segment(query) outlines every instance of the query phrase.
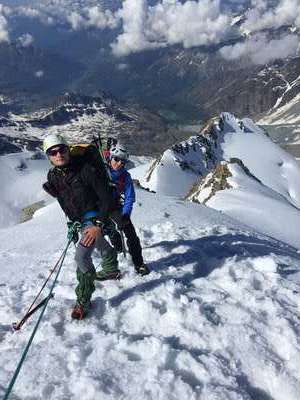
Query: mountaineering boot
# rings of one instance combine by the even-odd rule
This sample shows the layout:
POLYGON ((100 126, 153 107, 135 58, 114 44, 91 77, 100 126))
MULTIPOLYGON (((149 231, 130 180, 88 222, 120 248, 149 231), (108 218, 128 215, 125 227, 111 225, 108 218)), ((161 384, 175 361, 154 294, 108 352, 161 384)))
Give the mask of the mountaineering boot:
POLYGON ((101 270, 96 273, 96 277, 95 279, 100 281, 111 280, 118 280, 121 278, 121 274, 120 270, 108 271, 101 270))
POLYGON ((138 265, 140 266, 135 266, 135 270, 138 274, 142 276, 147 275, 151 272, 150 271, 146 264, 142 263, 144 264, 138 265))
POLYGON ((89 302, 85 305, 81 305, 81 304, 77 302, 74 307, 72 311, 71 316, 74 319, 81 320, 85 318, 85 317, 88 313, 90 306, 90 302, 89 302))

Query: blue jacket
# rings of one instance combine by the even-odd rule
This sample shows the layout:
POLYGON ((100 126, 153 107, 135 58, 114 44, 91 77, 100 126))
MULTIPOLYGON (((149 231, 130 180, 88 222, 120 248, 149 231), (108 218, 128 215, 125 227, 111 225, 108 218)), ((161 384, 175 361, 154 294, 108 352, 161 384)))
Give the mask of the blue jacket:
POLYGON ((135 192, 133 182, 130 174, 124 167, 118 170, 110 169, 111 176, 114 183, 117 184, 117 191, 118 191, 117 195, 123 197, 122 214, 126 214, 130 216, 132 211, 133 205, 135 201, 135 192))

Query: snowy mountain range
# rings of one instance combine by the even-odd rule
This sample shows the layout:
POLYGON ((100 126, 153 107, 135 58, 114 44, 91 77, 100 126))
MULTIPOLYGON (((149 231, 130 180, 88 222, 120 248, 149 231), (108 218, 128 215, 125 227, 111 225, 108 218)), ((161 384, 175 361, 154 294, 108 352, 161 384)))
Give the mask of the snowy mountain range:
POLYGON ((23 110, 35 109, 50 103, 67 90, 94 96, 104 90, 119 98, 142 104, 172 120, 181 122, 205 120, 227 109, 241 117, 245 115, 258 119, 279 103, 285 104, 286 92, 300 75, 298 44, 297 2, 282 0, 256 2, 244 1, 220 1, 207 2, 201 7, 199 1, 103 1, 14 1, 6 0, 1 11, 5 20, 3 31, 9 33, 10 40, 0 42, 0 56, 5 62, 0 64, 0 93, 9 96, 23 110), (116 55, 111 51, 116 47, 126 53, 116 55), (135 15, 137 19, 131 19, 129 15, 135 15), (190 24, 185 23, 190 19, 194 21, 190 24), (188 26, 184 31, 180 26, 188 26))
MULTIPOLYGON (((107 399, 217 400, 298 400, 300 394, 299 301, 300 268, 299 239, 295 228, 299 225, 299 167, 296 161, 276 145, 250 119, 238 120, 232 114, 224 113, 210 122, 200 134, 175 145, 155 161, 133 158, 137 166, 130 171, 137 182, 157 192, 148 192, 138 186, 133 219, 142 243, 144 256, 152 272, 143 278, 136 275, 129 259, 119 256, 122 280, 97 283, 91 315, 84 321, 71 321, 70 312, 74 303, 75 269, 73 262, 74 248, 69 249, 55 292, 55 297, 50 302, 12 391, 11 398, 87 399, 107 399)), ((45 159, 37 160, 30 151, 0 156, 0 176, 2 184, 0 195, 1 217, 0 240, 0 348, 2 365, 0 369, 0 395, 4 395, 38 317, 38 311, 18 332, 12 333, 11 324, 20 319, 57 260, 66 242, 66 221, 57 203, 47 197, 40 188, 49 166, 45 159), (43 200, 45 206, 35 213, 32 220, 19 224, 21 208, 30 203, 43 200)), ((101 261, 96 254, 95 265, 101 261)))
POLYGON ((151 112, 141 106, 129 104, 122 104, 112 97, 102 93, 95 97, 68 93, 56 99, 52 106, 32 113, 22 114, 7 113, 0 117, 0 139, 3 143, 2 154, 6 152, 4 143, 11 142, 16 145, 32 143, 41 145, 41 140, 48 134, 52 132, 61 132, 71 143, 80 142, 90 142, 100 134, 101 138, 105 140, 108 136, 117 138, 124 143, 132 154, 149 155, 157 154, 174 142, 187 136, 186 133, 175 128, 169 128, 165 120, 159 115, 151 112))

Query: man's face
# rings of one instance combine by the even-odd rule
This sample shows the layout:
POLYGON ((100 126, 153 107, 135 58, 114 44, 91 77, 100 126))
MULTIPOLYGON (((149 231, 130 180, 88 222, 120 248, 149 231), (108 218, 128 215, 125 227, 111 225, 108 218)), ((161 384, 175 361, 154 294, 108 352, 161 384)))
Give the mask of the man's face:
POLYGON ((47 152, 47 154, 51 163, 55 166, 62 167, 60 166, 65 166, 69 163, 70 159, 70 154, 69 147, 65 145, 58 145, 50 148, 47 152))

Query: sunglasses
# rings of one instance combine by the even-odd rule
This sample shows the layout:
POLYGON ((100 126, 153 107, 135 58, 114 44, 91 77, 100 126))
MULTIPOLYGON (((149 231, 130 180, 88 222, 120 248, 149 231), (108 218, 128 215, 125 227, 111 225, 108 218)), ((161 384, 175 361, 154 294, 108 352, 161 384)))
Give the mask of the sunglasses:
POLYGON ((116 162, 121 162, 125 164, 125 160, 122 159, 118 157, 114 156, 111 158, 116 162))
POLYGON ((64 154, 68 151, 68 147, 66 146, 60 146, 53 149, 49 149, 47 152, 47 155, 50 156, 56 156, 59 152, 60 154, 64 154))

